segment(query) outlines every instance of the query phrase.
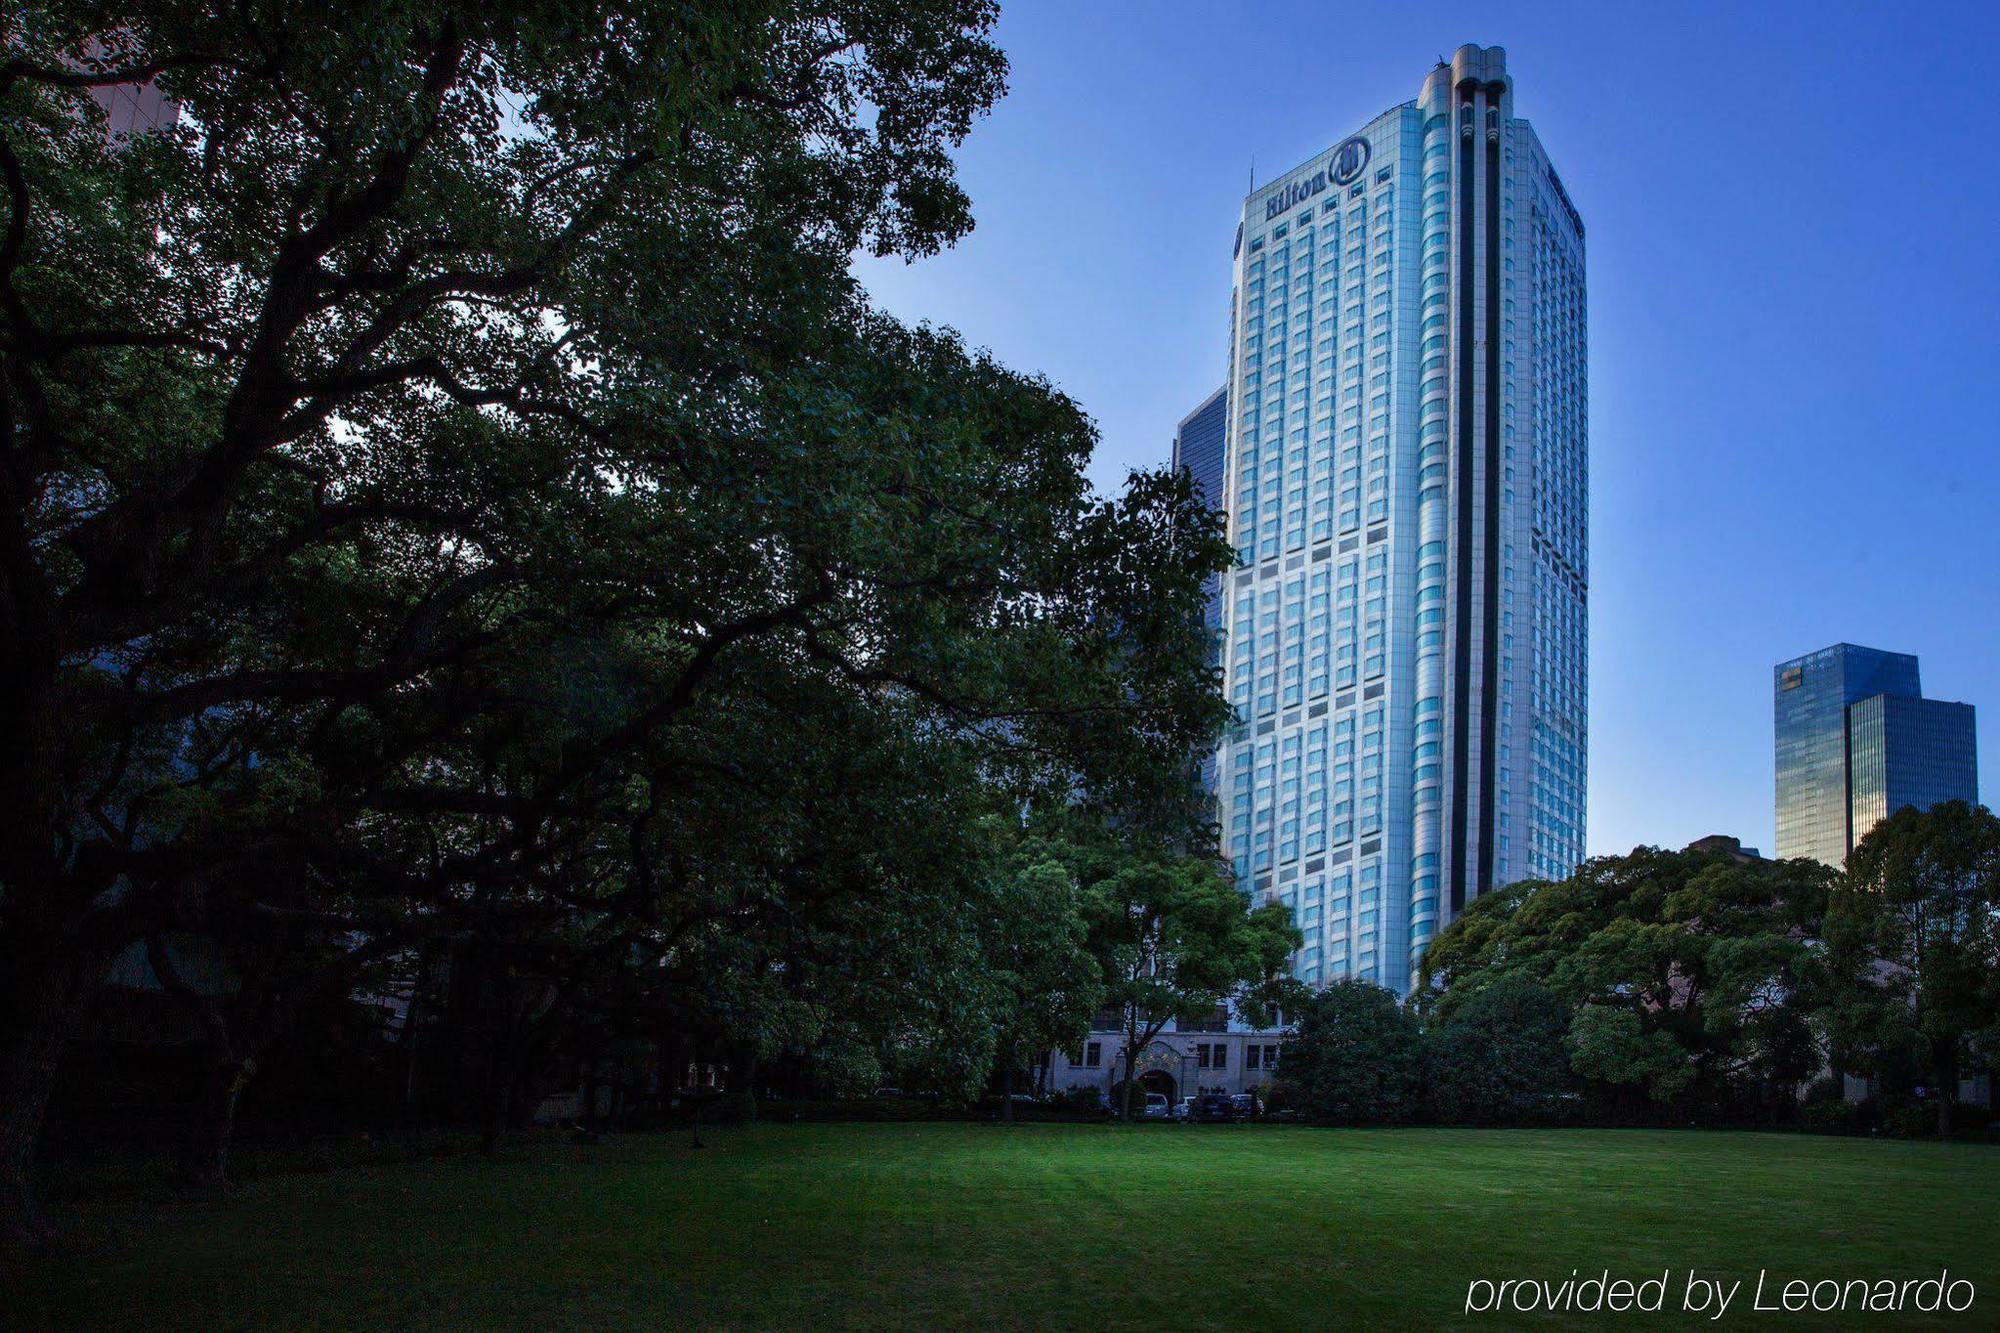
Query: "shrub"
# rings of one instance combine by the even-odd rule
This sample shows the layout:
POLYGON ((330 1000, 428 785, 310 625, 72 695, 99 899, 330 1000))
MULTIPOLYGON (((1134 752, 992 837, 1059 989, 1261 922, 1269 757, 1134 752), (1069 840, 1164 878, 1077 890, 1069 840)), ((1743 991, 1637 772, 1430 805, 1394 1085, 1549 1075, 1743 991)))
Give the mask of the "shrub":
POLYGON ((1843 1100, 1807 1100, 1800 1109, 1800 1127, 1809 1133, 1839 1135, 1868 1135, 1880 1129, 1880 1106, 1872 1100, 1850 1103, 1843 1100))
POLYGON ((1525 977, 1504 975, 1471 995, 1434 1031, 1430 1045, 1429 1086, 1432 1107, 1439 1119, 1480 1123, 1513 1123, 1551 1118, 1556 1098, 1567 1090, 1568 1066, 1564 1042, 1570 1019, 1565 1006, 1549 989, 1525 977))
POLYGON ((1281 1075, 1272 1079, 1264 1088, 1264 1101, 1266 1113, 1297 1112, 1304 1108, 1304 1099, 1296 1083, 1281 1075))
POLYGON ((842 1101, 801 1099, 770 1102, 763 1105, 762 1118, 783 1122, 891 1122, 933 1119, 933 1109, 922 1101, 905 1098, 869 1098, 842 1101))
POLYGON ((1414 1016, 1402 1008, 1392 992, 1362 981, 1339 981, 1311 996, 1303 1005, 1281 1056, 1284 1078, 1296 1091, 1301 1109, 1314 1119, 1334 1123, 1384 1123, 1408 1120, 1418 1108, 1422 1069, 1421 1036, 1414 1016))
POLYGON ((1884 1107, 1884 1128, 1886 1132, 1905 1138, 1922 1138, 1934 1136, 1936 1130, 1937 1113, 1934 1106, 1912 1099, 1900 1098, 1884 1107))

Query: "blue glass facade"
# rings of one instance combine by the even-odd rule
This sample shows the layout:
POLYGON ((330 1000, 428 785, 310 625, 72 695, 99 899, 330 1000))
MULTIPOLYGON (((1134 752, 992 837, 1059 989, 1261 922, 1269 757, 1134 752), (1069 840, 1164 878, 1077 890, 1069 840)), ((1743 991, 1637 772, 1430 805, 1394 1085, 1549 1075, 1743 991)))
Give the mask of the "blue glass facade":
POLYGON ((1970 705, 1922 699, 1918 658, 1849 644, 1839 644, 1779 665, 1774 672, 1774 716, 1777 854, 1782 858, 1805 857, 1839 868, 1853 847, 1880 819, 1907 805, 1922 809, 1947 799, 1977 800, 1974 708, 1970 705))
POLYGON ((1978 801, 1974 709, 1970 704, 1882 694, 1862 700, 1850 707, 1848 723, 1850 828, 1856 842, 1889 814, 1908 806, 1921 810, 1950 799, 1978 801))
MULTIPOLYGON (((1211 508, 1223 508, 1228 395, 1225 387, 1219 388, 1182 420, 1176 430, 1172 447, 1172 467, 1188 474, 1199 497, 1211 508)), ((1220 604, 1222 578, 1218 574, 1208 582, 1206 622, 1211 629, 1219 629, 1221 621, 1220 604)))
MULTIPOLYGON (((1199 498, 1212 509, 1223 510, 1228 399, 1226 384, 1212 393, 1179 423, 1172 444, 1171 466, 1187 473, 1199 498)), ((1211 646, 1210 665, 1220 665, 1222 617, 1221 604, 1222 576, 1212 576, 1205 585, 1204 626, 1209 633, 1211 646)), ((1215 798, 1216 759, 1212 753, 1201 756, 1198 777, 1203 791, 1211 801, 1215 798)))
POLYGON ((1241 564, 1224 591, 1225 688, 1239 720, 1222 748, 1218 779, 1224 847, 1247 889, 1290 907, 1306 938, 1294 969, 1308 983, 1352 976, 1406 991, 1417 955, 1471 896, 1528 876, 1561 876, 1583 858, 1587 731, 1587 339, 1583 225, 1529 123, 1513 114, 1513 84, 1500 49, 1466 46, 1431 71, 1415 100, 1393 108, 1246 199, 1236 258, 1225 482, 1230 531, 1241 564))

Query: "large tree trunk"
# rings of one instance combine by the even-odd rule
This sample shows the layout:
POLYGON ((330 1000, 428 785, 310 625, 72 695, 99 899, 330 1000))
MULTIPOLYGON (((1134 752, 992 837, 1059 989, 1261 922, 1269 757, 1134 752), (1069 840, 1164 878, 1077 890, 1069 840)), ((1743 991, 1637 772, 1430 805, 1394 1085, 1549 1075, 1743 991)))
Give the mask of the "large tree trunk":
POLYGON ((1126 1046, 1123 1059, 1125 1072, 1122 1100, 1122 1118, 1129 1124, 1133 1118, 1136 1053, 1136 1033, 1128 1028, 1126 1046))
POLYGON ((256 1061, 275 1031, 264 1033, 252 1018, 266 992, 267 976, 246 973, 233 1003, 223 996, 206 994, 187 983, 161 935, 149 934, 145 941, 148 959, 163 988, 184 1005, 205 1031, 208 1063, 183 1149, 178 1178, 183 1186, 199 1190, 220 1189, 227 1185, 227 1169, 240 1093, 255 1071, 256 1061))
POLYGON ((0 1112, 0 1246, 22 1248, 46 1241, 52 1234, 37 1207, 33 1181, 35 1152, 65 1047, 80 1019, 88 993, 83 978, 96 976, 92 966, 70 959, 30 960, 15 951, 10 962, 21 969, 0 1002, 0 1112))
POLYGON ((222 1189, 228 1185, 228 1163, 240 1094, 255 1073, 255 1060, 230 1057, 215 1061, 206 1077, 184 1156, 181 1176, 186 1185, 199 1189, 222 1189))
MULTIPOLYGON (((56 881, 54 849, 65 815, 55 784, 67 720, 57 705, 54 685, 59 657, 46 591, 32 574, 27 584, 6 580, 5 615, 0 622, 0 831, 0 1249, 23 1248, 48 1240, 52 1232, 39 1213, 34 1188, 34 1158, 62 1057, 96 981, 111 956, 94 957, 78 946, 77 921, 56 881)), ((14 421, 11 392, 4 416, 14 421)), ((20 510, 8 516, 17 533, 20 510)))

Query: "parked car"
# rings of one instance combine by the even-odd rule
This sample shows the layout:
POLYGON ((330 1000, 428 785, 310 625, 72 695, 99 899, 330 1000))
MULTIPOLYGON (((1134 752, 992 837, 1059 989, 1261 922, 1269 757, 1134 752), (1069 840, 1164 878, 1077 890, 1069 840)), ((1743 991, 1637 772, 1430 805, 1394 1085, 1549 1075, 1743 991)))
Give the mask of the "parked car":
POLYGON ((1170 1115, 1170 1104, 1165 1094, 1149 1092, 1145 1094, 1145 1102, 1141 1117, 1148 1119, 1167 1119, 1170 1115))
POLYGON ((1233 1097, 1225 1093, 1207 1093, 1195 1098, 1191 1118, 1198 1123, 1229 1123, 1249 1118, 1239 1111, 1233 1097))
POLYGON ((1239 1117, 1245 1121, 1257 1118, 1259 1109, 1256 1097, 1249 1093, 1240 1093, 1232 1096, 1231 1101, 1239 1117))
POLYGON ((1186 1123, 1190 1121, 1195 1097, 1191 1095, 1182 1098, 1179 1102, 1175 1103, 1172 1109, 1172 1118, 1177 1122, 1186 1123))
POLYGON ((1085 1085, 1070 1088, 1058 1094, 1054 1100, 1054 1108, 1068 1115, 1105 1119, 1116 1119, 1116 1109, 1107 1101, 1101 1088, 1085 1085))

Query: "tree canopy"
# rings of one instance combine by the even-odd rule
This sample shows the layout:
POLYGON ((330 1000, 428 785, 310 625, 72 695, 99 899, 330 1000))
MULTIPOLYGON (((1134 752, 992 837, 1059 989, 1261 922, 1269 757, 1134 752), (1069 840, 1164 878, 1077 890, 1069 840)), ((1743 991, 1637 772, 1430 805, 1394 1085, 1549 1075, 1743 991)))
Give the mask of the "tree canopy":
MULTIPOLYGON (((1476 899, 1427 949, 1421 968, 1423 985, 1443 988, 1435 1002, 1441 1019, 1502 978, 1520 977, 1547 989, 1587 1030, 1572 1034, 1572 1052, 1602 1050, 1606 1034, 1635 1026, 1647 1051, 1671 1051, 1677 1072, 1669 1076, 1608 1080, 1724 1100, 1770 1084, 1799 1083, 1819 1067, 1805 992, 1833 872, 1809 861, 1758 861, 1700 848, 1677 852, 1643 847, 1625 856, 1596 858, 1560 882, 1525 881, 1476 899), (1630 1018, 1610 1019, 1602 1010, 1624 1011, 1630 1018)), ((1582 1057, 1577 1072, 1624 1067, 1582 1057)))
POLYGON ((1136 1094, 1133 1075, 1139 1056, 1170 1021, 1206 1019, 1232 1003, 1244 990, 1266 984, 1283 972, 1303 939, 1286 908, 1272 903, 1252 909, 1213 856, 1178 849, 1127 829, 1119 829, 1109 836, 1076 845, 1073 858, 1082 887, 1089 948, 1100 966, 1105 1004, 1118 1012, 1124 1035, 1124 1113, 1130 1118, 1136 1094))
POLYGON ((1906 806, 1879 822, 1855 847, 1827 915, 1826 991, 1834 1059, 1840 1067, 1914 1067, 1936 1092, 1938 1133, 1949 1137, 1958 1081, 1975 1057, 2000 1051, 2000 860, 2000 819, 1986 808, 1955 799, 1922 811, 1906 806))
POLYGON ((1423 1035, 1416 1015, 1401 1005, 1394 993, 1366 981, 1343 978, 1315 992, 1299 1006, 1280 1056, 1279 1078, 1285 1086, 1285 1096, 1312 1117, 1327 1123, 1393 1123, 1412 1118, 1421 1108, 1424 1067, 1423 1035))
POLYGON ((871 309, 847 269, 855 251, 924 257, 973 225, 949 155, 1005 86, 989 0, 343 6, 244 4, 36 4, 9 21, 0 110, 6 213, 0 256, 0 762, 0 1178, 10 1231, 33 1229, 27 1161, 67 1031, 109 957, 165 930, 279 915, 362 936, 398 958, 438 941, 479 940, 499 977, 542 977, 520 1023, 564 1013, 590 978, 770 1050, 860 1027, 920 1042, 969 1031, 982 987, 958 985, 992 942, 969 931, 978 823, 1040 802, 1172 828, 1190 818, 1185 762, 1225 715, 1199 631, 1202 581, 1229 560, 1216 519, 1175 475, 1142 474, 1105 499, 1082 476, 1096 433, 1073 401, 937 329, 904 327, 871 309), (114 139, 92 92, 154 81, 179 109, 173 125, 114 139))
POLYGON ((1568 1012, 1553 992, 1522 975, 1512 974, 1497 978, 1452 1008, 1449 1017, 1436 1021, 1429 1032, 1427 1079, 1439 1117, 1453 1121, 1511 1123, 1548 1116, 1554 1099, 1568 1091, 1569 1065, 1564 1044, 1570 1021, 1568 1012))

